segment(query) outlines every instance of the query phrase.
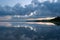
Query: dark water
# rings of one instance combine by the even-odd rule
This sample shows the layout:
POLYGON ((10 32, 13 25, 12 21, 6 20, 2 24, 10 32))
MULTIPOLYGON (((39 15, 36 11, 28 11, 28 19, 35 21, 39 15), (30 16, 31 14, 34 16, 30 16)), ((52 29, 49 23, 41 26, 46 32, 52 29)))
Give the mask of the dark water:
POLYGON ((53 23, 49 22, 26 22, 28 21, 26 20, 30 18, 24 18, 25 17, 21 18, 16 17, 18 18, 10 16, 2 16, 4 17, 0 17, 0 40, 60 40, 60 21, 59 23, 57 22, 53 23))
MULTIPOLYGON (((57 25, 53 23, 45 22, 0 22, 0 40, 60 40, 60 25, 57 25)), ((59 24, 59 23, 58 22, 58 24, 59 24)))

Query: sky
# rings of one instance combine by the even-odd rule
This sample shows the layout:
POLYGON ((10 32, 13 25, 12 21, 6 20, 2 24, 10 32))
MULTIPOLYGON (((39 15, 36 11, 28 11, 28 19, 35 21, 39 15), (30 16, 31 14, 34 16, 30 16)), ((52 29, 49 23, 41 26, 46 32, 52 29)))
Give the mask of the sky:
MULTIPOLYGON (((26 16, 26 17, 31 17, 31 16, 34 16, 35 17, 36 16, 40 17, 40 16, 44 16, 45 17, 45 16, 51 16, 51 15, 54 16, 56 15, 56 16, 59 16, 60 15, 60 11, 58 11, 60 7, 59 4, 57 6, 52 6, 52 5, 50 5, 50 3, 54 3, 54 5, 56 5, 55 3, 58 3, 58 1, 57 0, 0 0, 0 5, 9 5, 10 7, 6 8, 7 6, 6 7, 4 6, 4 8, 2 7, 0 8, 1 11, 0 12, 1 15, 6 15, 6 14, 8 15, 13 13, 13 14, 24 15, 23 17, 26 16), (17 8, 16 7, 17 5, 15 4, 20 3, 22 6, 27 5, 25 8, 22 8, 18 6, 17 8), (47 6, 47 4, 46 5, 44 3, 45 1, 48 1, 50 6, 49 7, 47 6), (30 5, 32 1, 33 2, 32 5, 30 5), (40 5, 37 4, 41 4, 42 6, 40 7, 40 5), (10 8, 11 6, 14 6, 12 8, 10 8), (33 5, 33 3, 34 3, 35 5, 33 5), (51 11, 50 8, 52 8, 51 11), (37 3, 36 5, 35 3, 37 3), (44 7, 43 9, 42 7, 44 7), (55 7, 54 9, 53 7, 55 7), (41 8, 40 10, 39 8, 41 8), (35 9, 34 11, 33 9, 35 9), (38 8, 39 10, 37 10, 38 8), (4 10, 5 12, 3 12, 4 10), (52 15, 53 13, 54 15, 52 15), (42 3, 43 3, 43 6, 42 3), (33 7, 34 6, 34 8, 33 7), (30 8, 32 8, 30 9, 30 8), (13 9, 15 9, 13 10, 13 9), (21 9, 23 9, 21 10, 21 9), (53 11, 53 10, 55 10, 53 11), (33 5, 33 6, 32 6, 33 5), (36 7, 35 7, 36 6, 36 7), (48 7, 48 8, 47 8, 48 7), (57 8, 58 7, 58 8, 57 8), (3 9, 3 10, 2 9, 3 9), (57 11, 56 10, 57 10, 57 11), (43 12, 44 11, 44 12, 43 12)), ((18 17, 19 17, 19 16, 18 17)))
MULTIPOLYGON (((0 0, 0 5, 6 5, 13 6, 18 3, 20 3, 22 6, 30 4, 32 0, 0 0)), ((37 0, 41 2, 41 3, 45 1, 48 1, 52 2, 54 0, 37 0)), ((57 0, 54 1, 56 2, 57 0)))
POLYGON ((20 3, 22 6, 30 4, 32 0, 0 0, 0 5, 6 5, 13 6, 18 3, 20 3))

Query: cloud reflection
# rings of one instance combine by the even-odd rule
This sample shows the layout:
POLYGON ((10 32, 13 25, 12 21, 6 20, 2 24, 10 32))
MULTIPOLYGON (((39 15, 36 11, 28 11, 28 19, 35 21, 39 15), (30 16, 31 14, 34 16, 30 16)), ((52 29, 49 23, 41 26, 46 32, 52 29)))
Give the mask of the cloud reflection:
POLYGON ((36 31, 36 28, 31 27, 33 26, 25 25, 16 25, 13 27, 20 27, 29 28, 31 30, 36 31))
POLYGON ((2 16, 4 17, 0 17, 0 20, 9 20, 13 17, 11 16, 2 16))
POLYGON ((14 27, 21 28, 19 27, 29 28, 31 30, 36 31, 36 28, 32 27, 33 26, 26 24, 28 25, 24 24, 22 25, 21 23, 17 23, 13 22, 15 23, 11 22, 0 22, 0 28, 1 26, 6 27, 14 27))
POLYGON ((13 25, 9 23, 9 22, 0 22, 0 26, 12 27, 10 26, 13 25))
POLYGON ((46 22, 25 22, 28 24, 35 24, 46 25, 56 25, 54 23, 46 22))

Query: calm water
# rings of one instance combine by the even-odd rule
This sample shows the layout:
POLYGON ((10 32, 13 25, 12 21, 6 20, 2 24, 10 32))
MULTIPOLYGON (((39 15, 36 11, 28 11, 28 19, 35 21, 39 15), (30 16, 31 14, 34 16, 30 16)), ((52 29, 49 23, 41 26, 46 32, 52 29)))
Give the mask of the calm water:
POLYGON ((0 22, 0 40, 60 40, 60 25, 57 25, 53 23, 47 22, 0 22))
POLYGON ((28 20, 25 20, 30 18, 25 18, 21 19, 23 18, 18 18, 18 19, 11 16, 3 16, 5 17, 0 17, 0 40, 60 40, 60 23, 56 23, 46 22, 25 22, 28 20))

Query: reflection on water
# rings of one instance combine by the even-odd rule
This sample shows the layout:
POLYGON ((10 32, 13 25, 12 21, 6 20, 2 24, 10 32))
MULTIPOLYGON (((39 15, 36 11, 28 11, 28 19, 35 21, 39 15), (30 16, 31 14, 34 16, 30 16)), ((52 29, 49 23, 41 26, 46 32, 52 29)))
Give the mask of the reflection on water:
POLYGON ((22 25, 23 27, 23 24, 31 25, 29 24, 34 25, 34 24, 38 25, 36 24, 41 25, 56 25, 54 23, 46 22, 0 22, 0 26, 5 26, 10 27, 8 26, 13 27, 11 26, 16 27, 14 26, 19 27, 19 24, 21 26, 22 25))
POLYGON ((48 22, 49 23, 43 22, 34 22, 36 23, 32 22, 0 22, 0 39, 3 40, 60 40, 60 26, 54 25, 52 24, 54 23, 50 23, 48 22))
POLYGON ((8 26, 6 27, 13 25, 8 22, 0 22, 0 26, 8 26))
POLYGON ((35 24, 46 25, 56 25, 54 23, 46 22, 26 22, 29 24, 35 24))
MULTIPOLYGON (((58 23, 44 22, 11 22, 13 21, 9 22, 0 22, 0 35, 0 40, 60 40, 60 29, 60 23, 56 22, 58 23), (57 24, 58 24, 59 24, 58 26, 57 24)), ((9 18, 8 16, 9 20, 11 19, 10 15, 9 18)), ((1 19, 0 20, 1 21, 3 19, 4 21, 4 18, 3 18, 1 19)), ((13 20, 15 20, 14 18, 13 20)), ((5 19, 6 19, 6 18, 5 17, 5 19)), ((18 20, 19 20, 19 19, 18 18, 18 20)))

